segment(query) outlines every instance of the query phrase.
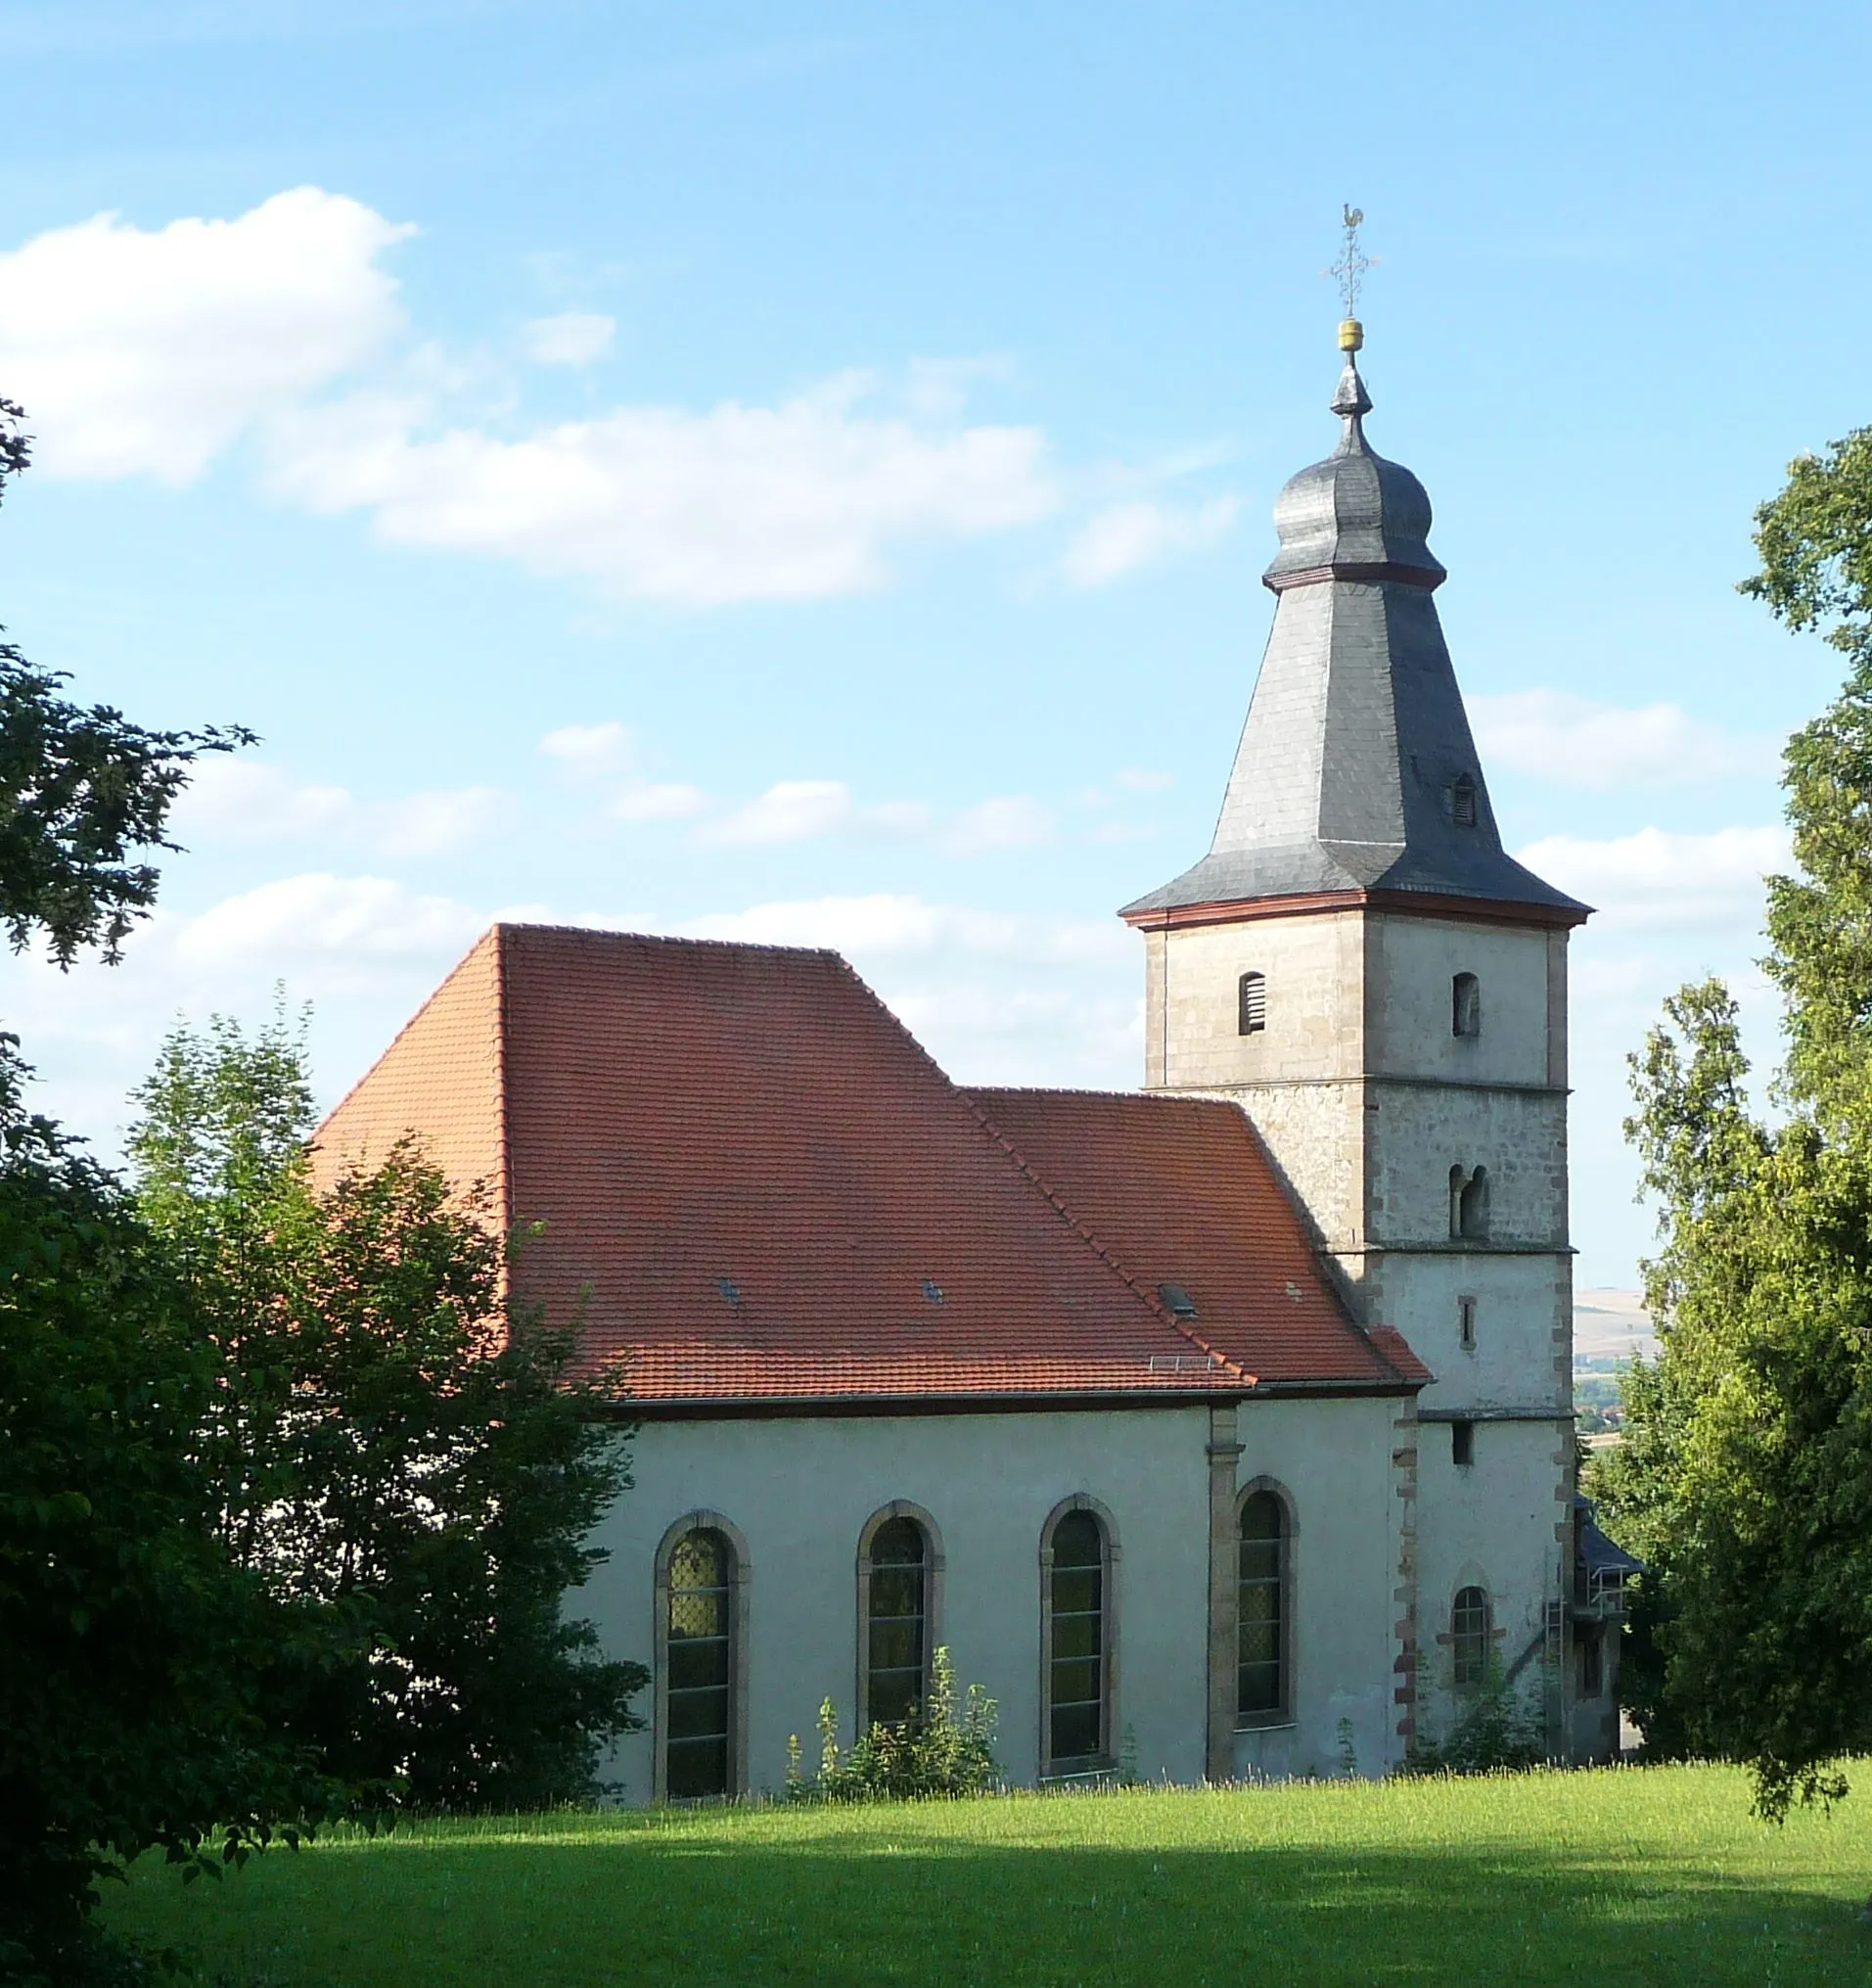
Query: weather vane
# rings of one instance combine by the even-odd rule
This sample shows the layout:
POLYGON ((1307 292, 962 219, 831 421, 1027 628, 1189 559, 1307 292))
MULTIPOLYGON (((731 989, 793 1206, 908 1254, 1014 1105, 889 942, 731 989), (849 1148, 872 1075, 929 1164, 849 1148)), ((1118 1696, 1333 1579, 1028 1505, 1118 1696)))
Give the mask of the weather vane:
POLYGON ((1359 231, 1364 219, 1362 209, 1346 203, 1343 207, 1344 241, 1340 259, 1322 274, 1335 278, 1339 283, 1345 314, 1340 341, 1343 348, 1354 352, 1362 344, 1362 329, 1357 318, 1357 303, 1361 279, 1376 259, 1363 254, 1359 242, 1359 231))

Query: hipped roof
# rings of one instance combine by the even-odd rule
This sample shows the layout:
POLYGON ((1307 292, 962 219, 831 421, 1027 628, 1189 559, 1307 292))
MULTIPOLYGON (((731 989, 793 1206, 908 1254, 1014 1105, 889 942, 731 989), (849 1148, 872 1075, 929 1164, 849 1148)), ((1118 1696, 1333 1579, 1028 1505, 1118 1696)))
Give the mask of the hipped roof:
POLYGON ((1360 1332, 1339 1303, 1247 1122, 1233 1106, 1100 1094, 959 1090, 836 952, 502 924, 490 929, 320 1131, 320 1171, 381 1158, 410 1132, 458 1186, 485 1180, 504 1225, 544 1225, 517 1261, 516 1291, 560 1318, 580 1316, 581 1364, 648 1411, 798 1401, 1245 1394, 1260 1380, 1404 1391, 1429 1377, 1398 1337, 1360 1332), (1168 1278, 1197 1296, 1198 1318, 1179 1321, 1155 1286, 1168 1278))

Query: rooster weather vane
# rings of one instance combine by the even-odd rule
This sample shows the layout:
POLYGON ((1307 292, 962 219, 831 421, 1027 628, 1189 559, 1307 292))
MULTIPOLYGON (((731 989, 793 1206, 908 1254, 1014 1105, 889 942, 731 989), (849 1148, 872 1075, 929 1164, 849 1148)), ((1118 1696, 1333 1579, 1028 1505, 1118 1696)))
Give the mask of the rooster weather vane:
POLYGON ((1359 231, 1364 219, 1362 209, 1347 204, 1343 206, 1344 240, 1340 259, 1321 274, 1335 278, 1340 286, 1345 319, 1356 320, 1358 296, 1362 278, 1376 259, 1362 254, 1359 241, 1359 231))

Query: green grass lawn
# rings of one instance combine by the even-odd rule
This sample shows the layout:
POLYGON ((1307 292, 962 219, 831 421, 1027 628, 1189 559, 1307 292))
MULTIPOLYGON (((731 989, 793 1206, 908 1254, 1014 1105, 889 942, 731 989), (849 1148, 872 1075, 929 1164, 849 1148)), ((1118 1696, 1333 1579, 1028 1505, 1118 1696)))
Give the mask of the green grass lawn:
POLYGON ((1775 1830, 1750 1819, 1745 1777, 1720 1769, 1650 1769, 1441 1781, 1349 1782, 1221 1790, 1146 1790, 849 1810, 762 1808, 567 1815, 419 1825, 378 1841, 332 1840, 297 1854, 272 1852, 222 1882, 187 1886, 154 1863, 107 1901, 107 1923, 127 1936, 185 1949, 247 1982, 340 1988, 584 1988, 598 1983, 853 1983, 1373 1984, 1730 1984, 1872 1983, 1872 1931, 1855 1919, 1872 1881, 1872 1791, 1775 1830))

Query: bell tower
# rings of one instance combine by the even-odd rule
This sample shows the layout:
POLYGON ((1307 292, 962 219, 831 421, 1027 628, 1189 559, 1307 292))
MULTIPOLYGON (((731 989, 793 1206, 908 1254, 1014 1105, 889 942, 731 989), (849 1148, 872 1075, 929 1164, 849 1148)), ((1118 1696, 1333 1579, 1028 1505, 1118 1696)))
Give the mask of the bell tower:
POLYGON ((1147 940, 1146 1087, 1234 1099, 1258 1130, 1358 1317, 1399 1329, 1436 1376, 1397 1438, 1400 1469, 1414 1463, 1415 1543, 1399 1580, 1401 1737, 1445 1732, 1490 1661, 1531 1692, 1542 1678, 1557 1732, 1562 1713, 1573 1474, 1571 1258, 1567 1170, 1567 936, 1589 912, 1504 852, 1435 602, 1445 572, 1430 550, 1431 503, 1415 475, 1374 452, 1363 430, 1373 404, 1357 367, 1363 328, 1350 316, 1340 328, 1339 446, 1287 483, 1274 509, 1280 546, 1263 578, 1276 600, 1272 628, 1209 855, 1121 913, 1147 940))

